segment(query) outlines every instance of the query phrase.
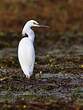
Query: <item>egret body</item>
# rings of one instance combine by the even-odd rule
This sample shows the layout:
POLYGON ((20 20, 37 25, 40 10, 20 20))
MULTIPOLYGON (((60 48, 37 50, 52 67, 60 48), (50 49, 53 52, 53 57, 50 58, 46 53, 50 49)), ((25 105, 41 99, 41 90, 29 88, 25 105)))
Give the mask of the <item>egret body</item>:
POLYGON ((19 43, 18 50, 18 57, 21 67, 23 71, 26 76, 26 77, 30 78, 30 77, 33 73, 34 66, 35 60, 35 52, 33 43, 34 43, 35 34, 33 30, 32 31, 31 27, 45 27, 47 26, 39 25, 39 23, 34 20, 31 20, 27 22, 24 27, 22 31, 22 36, 24 36, 24 39, 23 37, 19 43))

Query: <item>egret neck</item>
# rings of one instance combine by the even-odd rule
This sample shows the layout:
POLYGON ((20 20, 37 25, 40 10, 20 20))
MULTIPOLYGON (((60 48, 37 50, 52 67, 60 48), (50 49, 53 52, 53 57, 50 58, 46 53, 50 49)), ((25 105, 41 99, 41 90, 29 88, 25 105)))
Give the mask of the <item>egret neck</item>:
POLYGON ((22 34, 23 36, 26 36, 27 35, 30 40, 33 42, 34 42, 35 35, 33 29, 32 31, 31 27, 27 26, 29 27, 23 29, 22 34), (26 35, 25 35, 25 34, 26 34, 26 35))

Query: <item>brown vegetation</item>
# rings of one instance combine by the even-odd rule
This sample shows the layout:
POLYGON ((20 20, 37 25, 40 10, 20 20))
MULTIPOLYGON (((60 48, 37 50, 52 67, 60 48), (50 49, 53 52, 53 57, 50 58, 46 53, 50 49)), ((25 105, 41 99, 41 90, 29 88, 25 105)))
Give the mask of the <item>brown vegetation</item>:
POLYGON ((40 0, 42 1, 37 0, 33 1, 33 0, 1 0, 0 3, 0 31, 5 31, 3 30, 10 31, 16 31, 16 32, 21 30, 21 28, 26 21, 30 19, 36 19, 37 21, 41 21, 43 23, 50 25, 52 29, 50 30, 53 31, 57 31, 61 32, 68 31, 83 31, 83 1, 81 0, 49 0, 40 0))

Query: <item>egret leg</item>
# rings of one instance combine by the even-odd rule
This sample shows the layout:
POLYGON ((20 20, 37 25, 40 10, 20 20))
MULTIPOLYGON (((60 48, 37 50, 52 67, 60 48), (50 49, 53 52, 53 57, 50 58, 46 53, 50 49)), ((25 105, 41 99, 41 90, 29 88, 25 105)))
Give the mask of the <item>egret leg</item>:
POLYGON ((34 74, 29 78, 32 80, 36 80, 35 74, 34 74))
POLYGON ((30 79, 31 78, 27 75, 26 74, 26 78, 30 79))

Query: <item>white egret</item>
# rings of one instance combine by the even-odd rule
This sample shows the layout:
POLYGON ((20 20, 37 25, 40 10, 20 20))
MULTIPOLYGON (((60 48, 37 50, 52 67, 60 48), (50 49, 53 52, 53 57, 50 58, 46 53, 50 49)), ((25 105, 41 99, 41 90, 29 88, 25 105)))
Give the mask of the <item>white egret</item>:
POLYGON ((34 42, 35 34, 31 28, 32 27, 46 27, 48 26, 41 25, 40 26, 38 22, 34 20, 31 20, 27 22, 24 27, 22 31, 22 35, 23 37, 20 42, 18 48, 18 57, 21 67, 23 71, 26 76, 26 77, 30 78, 30 77, 33 73, 35 58, 35 52, 33 42, 34 42))

